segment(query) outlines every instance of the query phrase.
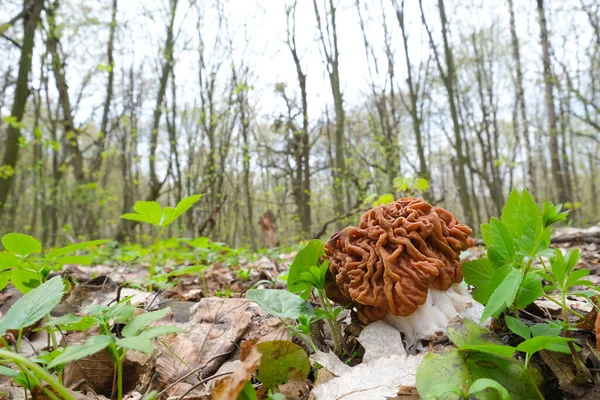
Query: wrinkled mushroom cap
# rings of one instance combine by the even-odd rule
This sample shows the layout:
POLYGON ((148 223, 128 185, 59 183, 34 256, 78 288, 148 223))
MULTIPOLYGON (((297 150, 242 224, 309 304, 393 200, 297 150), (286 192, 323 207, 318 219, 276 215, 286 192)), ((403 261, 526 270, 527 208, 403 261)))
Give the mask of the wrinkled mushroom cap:
POLYGON ((454 284, 462 281, 463 275, 459 257, 460 253, 475 244, 469 236, 473 231, 467 226, 462 224, 448 211, 431 205, 420 198, 407 197, 389 204, 378 206, 363 214, 358 227, 348 227, 332 236, 325 246, 325 253, 330 262, 326 290, 329 298, 341 304, 353 304, 357 307, 359 318, 366 323, 384 318, 389 313, 398 316, 409 316, 426 301, 429 288, 445 291, 454 284))

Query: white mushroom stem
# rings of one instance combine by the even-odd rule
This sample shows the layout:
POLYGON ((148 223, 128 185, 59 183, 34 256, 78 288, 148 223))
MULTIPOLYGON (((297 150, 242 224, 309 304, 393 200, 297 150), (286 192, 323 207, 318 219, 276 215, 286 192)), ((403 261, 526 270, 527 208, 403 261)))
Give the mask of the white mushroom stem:
POLYGON ((386 322, 404 334, 404 340, 408 350, 414 350, 421 340, 436 341, 444 340, 446 336, 446 328, 449 322, 457 316, 479 322, 483 312, 484 306, 473 299, 465 284, 455 284, 446 291, 429 289, 426 303, 419 307, 412 315, 405 317, 394 316, 390 312, 385 319, 386 322))

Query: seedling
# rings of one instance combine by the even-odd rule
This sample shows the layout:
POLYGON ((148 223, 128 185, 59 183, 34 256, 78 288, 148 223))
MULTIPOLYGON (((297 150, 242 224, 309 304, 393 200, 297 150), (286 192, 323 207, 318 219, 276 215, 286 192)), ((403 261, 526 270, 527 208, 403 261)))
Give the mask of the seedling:
POLYGON ((176 207, 166 207, 162 208, 160 204, 154 201, 137 201, 133 208, 136 213, 128 213, 121 216, 121 218, 134 221, 147 223, 157 227, 157 231, 152 249, 152 257, 149 269, 149 278, 153 279, 156 273, 156 266, 157 258, 160 252, 161 239, 165 232, 167 227, 199 201, 202 195, 198 194, 183 199, 178 203, 176 207))

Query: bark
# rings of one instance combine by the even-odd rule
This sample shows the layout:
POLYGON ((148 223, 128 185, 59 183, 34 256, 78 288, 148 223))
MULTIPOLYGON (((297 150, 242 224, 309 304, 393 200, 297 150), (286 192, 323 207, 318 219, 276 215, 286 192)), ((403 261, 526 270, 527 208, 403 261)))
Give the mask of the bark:
POLYGON ((51 58, 52 69, 54 77, 56 88, 59 94, 59 101, 62 111, 62 119, 61 123, 64 129, 63 140, 66 150, 65 157, 70 158, 69 162, 72 166, 75 179, 78 184, 84 184, 86 180, 83 155, 79 146, 79 132, 74 125, 72 106, 68 90, 68 86, 65 72, 63 68, 64 61, 58 51, 60 39, 60 30, 56 25, 54 12, 59 6, 58 0, 50 8, 46 10, 49 27, 48 37, 46 42, 47 50, 51 58))
POLYGON ((431 31, 427 25, 422 4, 422 0, 419 0, 422 20, 428 34, 438 68, 440 74, 448 96, 448 104, 450 111, 453 125, 454 141, 454 146, 456 154, 456 178, 458 186, 458 192, 464 216, 465 223, 472 226, 473 214, 467 181, 465 169, 466 160, 463 151, 463 146, 462 129, 458 117, 455 88, 456 78, 456 74, 453 53, 449 43, 448 24, 443 0, 438 0, 439 14, 440 18, 444 51, 444 56, 446 67, 445 71, 438 54, 431 31))
POLYGON ((236 84, 237 99, 240 116, 241 131, 243 142, 242 152, 243 162, 243 175, 246 210, 248 219, 246 228, 247 229, 253 251, 257 249, 257 244, 254 229, 254 212, 253 207, 252 184, 250 173, 250 122, 249 120, 250 116, 248 100, 248 92, 250 89, 246 80, 248 70, 246 66, 239 78, 237 75, 238 71, 233 68, 234 81, 236 84))
MULTIPOLYGON (((396 13, 396 15, 401 31, 403 47, 407 71, 407 83, 409 91, 409 104, 405 105, 411 117, 413 130, 415 137, 416 144, 419 161, 419 176, 425 179, 429 182, 430 178, 429 170, 425 156, 425 151, 423 141, 423 137, 421 129, 422 123, 422 116, 419 110, 419 101, 418 82, 415 82, 413 76, 413 68, 410 59, 408 43, 408 33, 405 27, 404 0, 401 1, 401 5, 399 7, 396 0, 392 0, 396 13)), ((425 192, 422 196, 427 199, 431 193, 425 192)))
POLYGON ((151 133, 150 144, 149 170, 150 172, 150 192, 148 196, 148 200, 155 200, 159 197, 164 181, 159 180, 156 169, 156 152, 158 144, 158 137, 165 96, 169 79, 173 65, 174 58, 173 54, 174 50, 174 24, 177 8, 178 0, 170 0, 170 15, 163 54, 163 63, 161 69, 161 75, 159 81, 159 87, 156 99, 156 103, 153 115, 153 121, 151 133))
POLYGON ((525 147, 526 167, 526 176, 525 181, 532 195, 536 197, 537 189, 537 184, 535 174, 535 167, 533 154, 529 131, 529 124, 527 114, 524 91, 519 39, 516 32, 516 27, 514 13, 513 0, 508 0, 510 19, 510 29, 511 35, 512 53, 515 64, 516 77, 514 82, 515 84, 516 102, 519 106, 521 122, 521 136, 525 147))
MULTIPOLYGON (((22 15, 24 28, 23 41, 15 92, 13 104, 11 110, 11 115, 18 124, 10 124, 7 129, 6 137, 4 143, 4 154, 0 166, 15 172, 20 150, 19 139, 21 136, 21 130, 19 124, 23 119, 28 97, 30 93, 28 86, 29 79, 29 75, 31 71, 35 34, 37 26, 43 6, 44 0, 35 0, 31 9, 27 1, 25 5, 26 12, 22 15)), ((0 177, 0 218, 15 176, 11 174, 2 174, 0 177)))
POLYGON ((100 136, 97 143, 97 147, 95 156, 93 160, 89 181, 92 181, 95 176, 99 173, 101 168, 103 159, 102 154, 105 148, 105 145, 109 131, 108 127, 109 123, 109 114, 113 96, 114 78, 114 70, 115 66, 114 57, 114 46, 115 34, 117 26, 117 22, 116 18, 117 12, 118 0, 112 0, 111 19, 109 37, 107 48, 108 74, 106 88, 106 94, 104 103, 100 128, 100 136))
POLYGON ((344 204, 344 195, 347 190, 346 179, 348 173, 345 160, 345 113, 341 88, 339 69, 339 55, 337 35, 336 8, 333 3, 333 0, 329 0, 326 10, 326 15, 325 24, 322 23, 318 5, 316 0, 313 0, 314 7, 322 50, 325 60, 334 104, 335 120, 335 155, 333 168, 334 176, 333 188, 334 194, 334 210, 339 215, 343 214, 346 208, 344 204))
POLYGON ((293 59, 296 70, 296 75, 300 89, 301 103, 302 125, 301 129, 294 132, 295 141, 296 165, 296 185, 298 189, 297 198, 297 203, 298 213, 301 219, 301 227, 303 236, 309 234, 312 224, 312 220, 310 202, 311 198, 310 169, 310 151, 309 128, 307 94, 307 76, 302 67, 296 44, 296 24, 295 19, 296 1, 291 9, 287 9, 287 44, 293 59))
POLYGON ((545 95, 545 102, 549 135, 549 149, 551 161, 551 171, 558 201, 563 203, 568 200, 565 189, 563 172, 560 160, 561 157, 559 148, 558 137, 558 124, 555 109, 553 74, 552 75, 550 56, 550 45, 547 27, 545 10, 544 5, 544 0, 536 0, 538 12, 540 29, 540 37, 542 49, 542 58, 544 79, 545 95))

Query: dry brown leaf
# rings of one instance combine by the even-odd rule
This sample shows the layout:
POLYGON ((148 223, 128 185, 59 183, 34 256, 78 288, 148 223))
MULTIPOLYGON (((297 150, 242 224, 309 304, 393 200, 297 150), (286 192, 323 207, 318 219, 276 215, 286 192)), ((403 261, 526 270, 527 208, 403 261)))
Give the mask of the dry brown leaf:
POLYGON ((566 392, 577 396, 581 396, 585 394, 587 389, 574 383, 575 379, 575 375, 571 367, 572 362, 569 356, 565 356, 559 353, 551 352, 543 350, 539 352, 542 359, 552 371, 558 380, 560 388, 566 392))
MULTIPOLYGON (((94 392, 105 396, 110 397, 112 392, 113 382, 115 374, 114 369, 114 360, 106 349, 93 355, 67 364, 64 369, 63 374, 63 384, 68 387, 81 381, 85 380, 87 384, 94 392)), ((134 351, 129 351, 123 361, 123 392, 126 393, 134 389, 144 374, 150 371, 147 364, 150 357, 134 351)), ((64 337, 69 345, 78 344, 83 344, 89 336, 80 332, 76 332, 64 337)))
MULTIPOLYGON (((205 377, 213 375, 224 361, 228 354, 236 348, 235 343, 239 341, 249 327, 251 320, 251 313, 247 311, 248 304, 245 299, 213 298, 202 299, 196 308, 192 309, 193 316, 189 322, 184 324, 175 324, 186 330, 186 333, 177 333, 161 340, 159 356, 156 363, 156 371, 160 388, 164 388, 188 374, 190 370, 188 366, 194 369, 201 368, 200 374, 205 377), (162 345, 168 346, 169 350, 162 345)), ((196 374, 192 374, 181 382, 193 385, 198 382, 196 374)), ((173 325, 173 321, 165 321, 166 324, 173 325)), ((173 395, 170 388, 167 392, 169 396, 173 395)))
POLYGON ((243 357, 242 362, 235 370, 232 375, 220 381, 213 392, 212 397, 213 400, 224 400, 235 399, 242 390, 247 381, 251 378, 253 374, 258 368, 260 364, 261 354, 257 349, 254 343, 249 343, 245 342, 243 346, 242 351, 243 357))

